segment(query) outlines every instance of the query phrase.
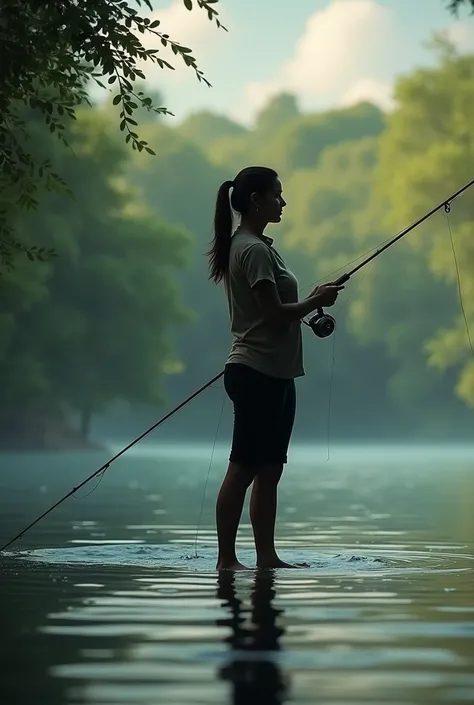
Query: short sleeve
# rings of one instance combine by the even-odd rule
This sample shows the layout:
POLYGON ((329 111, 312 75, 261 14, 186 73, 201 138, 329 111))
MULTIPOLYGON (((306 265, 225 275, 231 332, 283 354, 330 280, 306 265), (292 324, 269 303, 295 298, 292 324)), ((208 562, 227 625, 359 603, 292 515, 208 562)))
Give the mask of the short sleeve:
POLYGON ((274 267, 274 262, 268 247, 265 244, 255 243, 246 248, 241 255, 241 266, 251 288, 255 286, 258 281, 265 280, 271 281, 275 284, 274 267))

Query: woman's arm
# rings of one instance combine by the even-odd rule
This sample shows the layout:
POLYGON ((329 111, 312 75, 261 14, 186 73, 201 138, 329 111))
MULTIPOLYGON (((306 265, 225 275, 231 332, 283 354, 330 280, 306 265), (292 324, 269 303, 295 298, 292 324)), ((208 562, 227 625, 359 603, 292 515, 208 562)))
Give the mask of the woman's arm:
POLYGON ((335 302, 339 291, 345 287, 341 286, 336 286, 332 284, 322 285, 306 299, 293 303, 282 303, 279 296, 276 285, 273 281, 261 279, 254 285, 253 290, 259 305, 264 315, 267 319, 277 323, 289 323, 300 320, 310 313, 319 308, 332 306, 335 302))

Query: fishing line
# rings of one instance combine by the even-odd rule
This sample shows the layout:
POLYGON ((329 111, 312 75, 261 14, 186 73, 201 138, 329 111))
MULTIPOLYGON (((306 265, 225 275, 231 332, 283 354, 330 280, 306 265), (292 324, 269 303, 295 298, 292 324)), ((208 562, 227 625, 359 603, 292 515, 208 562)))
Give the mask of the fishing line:
MULTIPOLYGON (((456 273, 458 296, 471 352, 474 358, 474 347, 471 336, 463 300, 460 272, 455 247, 451 223, 449 215, 451 211, 451 204, 447 201, 444 206, 452 250, 456 273)), ((330 445, 331 411, 331 405, 333 385, 333 376, 335 364, 335 343, 336 332, 334 329, 334 337, 331 368, 330 374, 328 410, 327 425, 327 438, 328 450, 327 461, 329 461, 330 445)), ((341 311, 349 304, 351 299, 355 294, 358 288, 371 269, 374 260, 372 260, 353 291, 351 297, 347 298, 338 310, 341 311)), ((383 243, 389 242, 392 238, 390 238, 383 243)), ((353 261, 357 261, 360 257, 353 261)))
MULTIPOLYGON (((332 356, 330 375, 328 401, 327 424, 327 457, 326 461, 329 462, 330 458, 330 445, 331 423, 332 402, 333 384, 334 371, 335 367, 336 347, 336 329, 334 333, 332 356)), ((342 311, 348 304, 355 294, 360 285, 371 269, 373 262, 371 262, 368 266, 366 270, 357 283, 353 291, 338 310, 342 311)))
MULTIPOLYGON (((1 553, 39 522, 91 480, 107 470, 113 462, 128 451, 128 450, 208 388, 224 374, 224 370, 222 370, 149 428, 132 441, 103 465, 78 485, 74 487, 15 536, 0 548, 1 553)), ((342 284, 348 281, 354 274, 367 265, 392 245, 444 207, 445 211, 450 210, 450 204, 464 192, 474 185, 474 178, 448 198, 444 200, 430 211, 392 239, 387 241, 351 270, 339 277, 336 284, 342 284)), ((334 332, 335 321, 320 309, 309 321, 301 320, 305 325, 310 326, 317 337, 326 337, 334 332)), ((349 266, 360 257, 346 265, 349 266)), ((471 349, 474 355, 473 347, 471 342, 471 349)))
POLYGON ((328 273, 316 281, 309 284, 301 290, 305 291, 312 287, 314 287, 322 281, 328 281, 333 275, 338 273, 349 267, 353 264, 373 253, 377 251, 385 245, 393 240, 393 241, 406 231, 413 228, 419 222, 415 219, 411 225, 403 230, 398 232, 396 236, 391 236, 383 240, 340 267, 328 273))
POLYGON ((311 288, 313 288, 321 282, 323 281, 327 282, 333 275, 338 273, 349 267, 356 262, 360 260, 371 253, 374 252, 379 248, 389 242, 392 238, 391 237, 379 242, 379 243, 355 258, 351 260, 344 265, 330 272, 326 275, 302 288, 302 291, 305 291, 311 288))
POLYGON ((333 378, 335 363, 336 332, 335 330, 333 338, 333 345, 331 367, 330 371, 329 390, 328 402, 327 423, 327 463, 330 459, 330 442, 331 420, 332 396, 333 378))
POLYGON ((80 500, 84 499, 88 497, 94 492, 97 490, 103 479, 105 475, 105 473, 109 466, 107 465, 102 471, 99 476, 99 478, 97 482, 90 492, 84 495, 80 496, 79 496, 75 494, 73 496, 74 499, 80 499, 80 500))
POLYGON ((453 255, 456 272, 458 293, 460 304, 460 306, 464 320, 467 336, 472 354, 474 358, 474 348, 471 337, 463 300, 461 282, 460 272, 457 259, 449 214, 451 210, 450 203, 445 203, 445 211, 453 255))
POLYGON ((208 483, 209 478, 213 460, 217 439, 225 405, 226 401, 226 394, 224 386, 222 390, 223 394, 223 398, 219 417, 216 429, 209 465, 205 482, 199 517, 196 531, 195 542, 195 558, 198 558, 197 551, 198 534, 199 532, 202 516, 205 500, 208 483))

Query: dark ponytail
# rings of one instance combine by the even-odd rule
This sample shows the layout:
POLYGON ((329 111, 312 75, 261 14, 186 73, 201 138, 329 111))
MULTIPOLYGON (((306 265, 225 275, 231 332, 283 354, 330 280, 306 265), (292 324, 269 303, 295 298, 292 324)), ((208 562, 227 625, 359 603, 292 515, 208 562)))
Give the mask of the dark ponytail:
POLYGON ((216 284, 220 282, 224 276, 228 266, 232 233, 232 212, 229 199, 229 190, 235 183, 229 180, 223 183, 220 187, 217 194, 214 221, 214 235, 211 250, 207 253, 209 257, 210 277, 216 284))
POLYGON ((232 228, 233 222, 232 209, 242 216, 249 212, 252 194, 256 193, 263 194, 272 188, 275 179, 278 175, 276 171, 270 168, 261 166, 251 166, 245 168, 235 177, 234 181, 226 181, 220 187, 217 194, 214 221, 214 236, 211 248, 207 254, 209 258, 210 277, 217 285, 224 277, 228 268, 232 236, 232 228), (230 204, 229 191, 231 187, 234 187, 230 204))

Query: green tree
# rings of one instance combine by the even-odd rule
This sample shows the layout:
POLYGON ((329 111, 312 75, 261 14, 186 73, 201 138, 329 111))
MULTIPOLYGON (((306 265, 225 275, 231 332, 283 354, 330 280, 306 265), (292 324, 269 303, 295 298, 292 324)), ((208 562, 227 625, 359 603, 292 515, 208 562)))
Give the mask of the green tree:
POLYGON ((210 147, 209 154, 212 161, 218 165, 226 168, 230 174, 235 174, 250 163, 275 163, 275 144, 280 144, 279 139, 280 129, 282 130, 300 116, 296 100, 293 95, 284 93, 271 98, 263 107, 257 115, 253 129, 243 130, 236 134, 221 135, 214 139, 210 147))
MULTIPOLYGON (((288 204, 282 225, 283 251, 287 260, 298 275, 303 297, 317 281, 335 278, 348 269, 347 263, 356 260, 382 240, 384 234, 377 228, 377 217, 373 211, 368 218, 366 205, 373 187, 374 170, 378 159, 378 137, 368 137, 323 148, 317 167, 296 171, 284 184, 284 194, 288 204)), ((337 431, 348 437, 357 436, 361 429, 359 423, 362 401, 371 430, 384 432, 395 418, 398 432, 402 431, 402 421, 387 399, 386 381, 394 371, 394 366, 379 341, 366 338, 364 330, 356 331, 351 329, 349 311, 357 287, 361 284, 350 282, 332 313, 337 319, 336 341, 318 341, 308 331, 306 344, 307 380, 300 392, 300 398, 305 408, 312 408, 312 415, 320 414, 314 428, 325 428, 327 423, 326 392, 331 373, 333 344, 337 360, 334 372, 333 414, 337 431), (318 402, 315 406, 315 390, 318 391, 318 402), (320 390, 324 390, 322 400, 319 394, 320 390), (318 363, 312 363, 313 354, 318 363)))
POLYGON ((187 393, 193 385, 205 381, 222 365, 227 353, 228 340, 222 335, 216 336, 215 330, 227 331, 227 313, 223 294, 208 279, 208 263, 205 254, 209 247, 212 236, 212 224, 216 193, 221 183, 228 178, 228 172, 209 162, 205 151, 183 137, 178 129, 172 129, 165 125, 148 125, 143 127, 146 137, 157 146, 157 156, 148 160, 145 155, 136 153, 133 160, 133 168, 129 173, 129 178, 140 187, 147 201, 159 217, 191 232, 193 236, 192 259, 186 271, 176 273, 176 280, 182 288, 185 299, 193 310, 194 320, 179 329, 178 339, 181 358, 183 362, 183 374, 173 380, 173 394, 176 399, 187 393), (196 354, 197 350, 205 351, 205 354, 196 354))
POLYGON ((179 369, 171 335, 172 327, 189 320, 172 273, 188 262, 189 237, 183 229, 166 225, 153 214, 133 186, 125 179, 126 149, 110 132, 110 126, 104 115, 101 120, 94 110, 80 113, 70 137, 75 157, 51 144, 44 147, 56 153, 56 161, 71 183, 78 205, 51 192, 34 214, 22 213, 16 225, 26 243, 40 237, 59 252, 61 258, 38 269, 26 263, 5 277, 0 324, 8 334, 1 344, 0 374, 4 383, 1 396, 2 417, 18 418, 18 426, 33 413, 48 418, 66 417, 72 413, 79 413, 81 434, 87 436, 92 415, 119 400, 135 403, 156 403, 162 400, 164 375, 179 369))
POLYGON ((208 152, 209 158, 216 166, 225 169, 229 179, 236 174, 243 168, 249 164, 259 162, 259 154, 253 149, 252 134, 246 133, 240 135, 220 137, 211 145, 208 152))
MULTIPOLYGON (((209 245, 215 196, 218 185, 236 170, 235 165, 226 163, 218 168, 208 162, 209 151, 184 139, 180 130, 173 130, 161 125, 146 126, 146 138, 159 146, 157 157, 151 160, 136 154, 137 171, 131 175, 132 180, 143 188, 147 198, 159 214, 172 222, 181 223, 195 234, 194 263, 181 279, 186 298, 193 307, 196 317, 192 326, 184 326, 179 336, 183 373, 173 380, 173 392, 177 401, 220 369, 225 360, 230 343, 224 295, 207 281, 207 261, 204 254, 209 245), (196 355, 196 350, 206 350, 205 355, 196 355)), ((372 175, 378 156, 378 138, 369 137, 347 142, 342 131, 337 146, 321 147, 319 163, 311 169, 295 171, 284 183, 285 195, 289 203, 283 223, 278 227, 276 244, 298 275, 302 288, 331 271, 380 241, 383 235, 374 222, 372 231, 367 232, 367 223, 357 224, 363 219, 365 203, 373 186, 372 175)), ((386 426, 392 415, 386 395, 386 381, 396 367, 385 353, 381 343, 363 344, 347 330, 347 308, 338 313, 337 385, 334 394, 338 431, 353 435, 360 397, 367 399, 367 388, 372 384, 371 400, 374 408, 387 410, 385 414, 378 413, 371 423, 386 426), (347 383, 357 384, 358 391, 348 399, 342 390, 347 383)), ((327 409, 324 402, 314 409, 314 390, 324 388, 325 395, 331 367, 331 343, 316 342, 308 332, 308 356, 315 354, 318 361, 317 370, 309 362, 307 379, 300 392, 301 406, 311 411, 306 422, 307 433, 325 434, 327 409)), ((255 128, 242 137, 228 137, 229 141, 248 145, 257 142, 255 128)), ((271 143, 285 126, 278 130, 268 130, 267 137, 271 143)), ((367 126, 360 131, 371 132, 370 114, 367 126)), ((197 408, 197 424, 201 421, 197 408)))
POLYGON ((379 135, 385 127, 385 117, 381 110, 372 104, 364 103, 348 108, 327 111, 320 113, 300 114, 294 95, 283 94, 270 99, 258 114, 254 128, 241 135, 222 137, 214 142, 210 151, 210 157, 216 163, 234 173, 251 162, 267 163, 275 166, 285 179, 290 178, 295 171, 316 166, 323 150, 327 147, 341 142, 379 135))
MULTIPOLYGON (((25 105, 40 114, 51 131, 67 144, 65 126, 72 119, 78 106, 88 102, 87 85, 92 80, 105 87, 116 89, 115 104, 120 104, 120 128, 135 149, 154 152, 137 133, 134 112, 139 106, 155 110, 159 113, 170 113, 165 107, 153 106, 152 98, 135 89, 135 80, 145 79, 143 64, 148 60, 163 68, 174 68, 159 52, 167 46, 194 71, 198 79, 210 85, 198 67, 190 48, 181 45, 170 37, 157 19, 153 21, 141 14, 125 0, 97 0, 78 3, 70 0, 61 3, 49 1, 39 3, 34 0, 4 0, 0 21, 0 43, 2 47, 2 84, 0 90, 0 187, 19 208, 36 208, 38 187, 66 187, 62 176, 51 170, 48 157, 38 164, 28 148, 28 127, 20 114, 25 105), (139 35, 150 35, 155 38, 156 48, 146 49, 139 35)), ((12 267, 14 252, 25 249, 21 242, 13 237, 8 211, 0 214, 0 254, 3 264, 12 267)), ((195 4, 221 27, 214 4, 219 0, 195 0, 195 4)), ((151 0, 136 0, 136 4, 152 10, 151 0)), ((189 11, 193 9, 193 0, 182 0, 189 11)), ((30 255, 37 257, 40 253, 30 248, 30 255)))
MULTIPOLYGON (((408 236, 374 266, 373 276, 359 289, 359 297, 352 307, 353 327, 376 340, 383 340, 390 354, 399 360, 400 368, 390 384, 391 393, 420 415, 423 406, 432 415, 438 399, 449 397, 454 387, 459 398, 468 404, 474 404, 474 361, 457 299, 457 278, 446 216, 441 212, 408 236)), ((474 55, 460 56, 451 44, 441 37, 436 37, 433 44, 438 60, 436 68, 418 70, 398 80, 395 91, 396 107, 388 119, 388 127, 380 142, 380 162, 374 182, 374 198, 387 205, 383 226, 394 233, 424 214, 472 178, 471 166, 474 153, 474 142, 470 125, 474 102, 474 55)), ((451 223, 463 290, 466 313, 471 329, 474 323, 473 293, 474 283, 473 217, 472 198, 467 195, 454 202, 451 223)), ((440 428, 447 417, 438 403, 440 428)))
POLYGON ((375 106, 365 102, 349 108, 328 111, 323 113, 304 115, 293 119, 286 123, 270 137, 262 147, 260 158, 278 165, 283 175, 289 175, 296 169, 310 168, 316 165, 323 150, 330 145, 335 145, 343 141, 352 140, 380 134, 384 128, 385 120, 383 113, 375 106))
POLYGON ((255 128, 257 133, 262 134, 267 134, 272 133, 290 121, 299 116, 299 111, 296 98, 294 95, 287 93, 282 93, 270 99, 257 115, 255 128))
POLYGON ((198 146, 202 149, 206 149, 213 146, 215 142, 223 138, 247 135, 247 131, 244 127, 223 115, 217 115, 209 111, 201 111, 189 115, 181 124, 178 131, 184 138, 198 146))
POLYGON ((323 276, 325 272, 339 266, 359 253, 357 247, 366 246, 371 237, 366 230, 357 227, 355 221, 364 208, 365 203, 372 187, 373 171, 378 159, 378 137, 368 137, 357 140, 342 141, 339 145, 324 148, 321 152, 318 165, 307 169, 299 169, 286 181, 285 192, 288 199, 287 215, 285 216, 286 242, 291 247, 303 247, 307 253, 317 254, 317 276, 323 276))
MULTIPOLYGON (((446 422, 446 407, 436 403, 440 398, 453 399, 450 379, 443 379, 427 366, 423 344, 440 323, 450 324, 454 311, 448 288, 440 284, 426 266, 424 255, 413 251, 402 241, 351 279, 334 311, 338 324, 337 341, 337 385, 334 398, 338 426, 351 435, 351 420, 359 416, 361 399, 371 427, 385 433, 390 426, 398 433, 431 433, 446 422), (350 388, 351 394, 342 393, 350 388)), ((323 149, 317 167, 297 171, 284 184, 288 207, 282 227, 287 250, 301 258, 294 270, 303 273, 302 282, 333 278, 349 270, 394 233, 385 217, 390 204, 389 195, 376 186, 380 178, 379 153, 382 136, 345 142, 323 149)), ((301 395, 309 406, 308 390, 326 386, 330 370, 326 359, 311 371, 301 395)), ((321 347, 321 342, 308 340, 308 349, 321 347)), ((407 223, 398 222, 399 230, 407 223)))

